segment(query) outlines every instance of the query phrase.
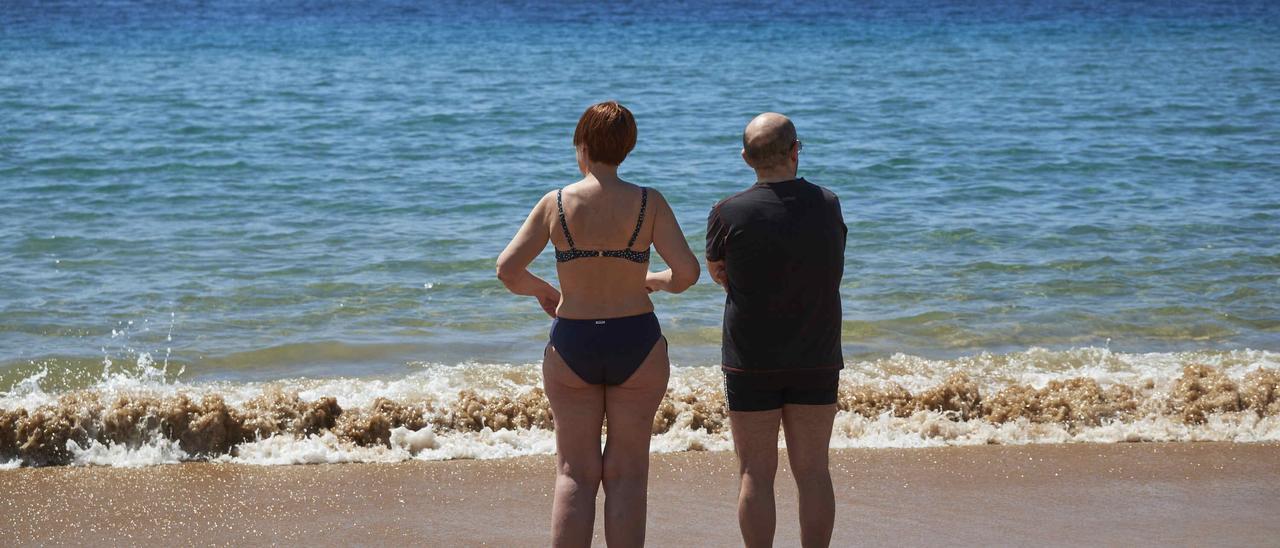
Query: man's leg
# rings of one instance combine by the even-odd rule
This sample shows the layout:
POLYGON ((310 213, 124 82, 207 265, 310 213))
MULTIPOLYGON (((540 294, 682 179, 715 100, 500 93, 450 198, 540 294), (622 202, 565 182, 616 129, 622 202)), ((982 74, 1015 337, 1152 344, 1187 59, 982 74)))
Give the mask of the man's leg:
POLYGON ((772 546, 776 520, 774 497, 774 482, 778 459, 778 431, 783 412, 780 408, 764 411, 730 412, 731 427, 735 450, 739 461, 741 478, 739 495, 738 518, 745 546, 751 548, 772 546))
POLYGON ((799 514, 801 530, 801 545, 806 548, 825 547, 829 546, 834 524, 835 504, 828 459, 828 452, 834 417, 837 410, 836 404, 822 405, 786 404, 782 410, 782 420, 790 464, 797 484, 799 499, 799 514))

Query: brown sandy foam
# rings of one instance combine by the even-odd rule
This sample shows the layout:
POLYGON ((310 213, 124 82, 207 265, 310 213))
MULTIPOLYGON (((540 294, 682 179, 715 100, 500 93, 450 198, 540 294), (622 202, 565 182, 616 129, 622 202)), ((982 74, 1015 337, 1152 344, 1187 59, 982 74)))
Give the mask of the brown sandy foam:
MULTIPOLYGON (((1280 444, 1178 444, 991 446, 918 449, 846 449, 832 452, 838 505, 834 546, 951 544, 1274 545, 1280 537, 1280 444)), ((234 544, 275 542, 313 545, 381 544, 546 546, 553 470, 550 456, 503 460, 262 467, 215 464, 192 464, 142 469, 92 468, 43 468, 0 471, 0 530, 5 544, 234 544)), ((735 467, 732 453, 684 453, 653 456, 648 527, 650 546, 740 546, 735 517, 735 467)), ((784 463, 779 479, 778 546, 797 545, 795 492, 784 463)), ((597 545, 604 542, 597 526, 597 545)))
POLYGON ((144 395, 124 396, 105 401, 98 392, 80 391, 61 396, 56 404, 33 409, 0 410, 0 458, 17 457, 32 465, 66 464, 70 458, 67 441, 83 445, 89 441, 136 446, 155 436, 178 441, 184 451, 197 458, 228 454, 239 443, 283 434, 306 435, 331 430, 342 440, 364 446, 387 445, 393 428, 402 427, 414 430, 430 427, 435 431, 477 431, 485 426, 495 429, 534 428, 552 429, 550 408, 541 389, 514 396, 481 397, 469 390, 460 391, 454 400, 441 404, 431 401, 401 403, 378 397, 369 407, 343 410, 332 396, 305 403, 296 393, 272 389, 240 406, 230 406, 216 393, 196 399, 186 395, 159 397, 144 395))
MULTIPOLYGON (((229 405, 219 394, 162 396, 142 394, 105 397, 91 390, 64 394, 56 403, 32 409, 0 410, 0 461, 17 457, 29 465, 65 464, 71 460, 68 441, 84 446, 90 441, 136 447, 153 438, 174 439, 192 460, 231 454, 240 443, 280 435, 304 436, 329 431, 344 443, 360 446, 388 446, 392 428, 429 429, 436 433, 531 428, 549 430, 554 427, 550 409, 541 389, 485 396, 465 389, 449 400, 394 401, 380 397, 367 407, 343 409, 333 396, 305 402, 294 393, 275 388, 238 406, 229 405)), ((1280 370, 1258 368, 1234 380, 1217 368, 1188 364, 1167 391, 1155 390, 1153 384, 1101 386, 1096 379, 1082 377, 1054 380, 1041 389, 1015 383, 985 395, 974 380, 961 372, 952 375, 933 387, 913 393, 898 384, 841 384, 840 409, 873 418, 888 413, 904 418, 918 412, 941 412, 954 421, 980 420, 998 424, 1015 420, 1059 424, 1072 429, 1159 415, 1192 426, 1220 413, 1252 413, 1262 417, 1280 415, 1280 370)), ((679 391, 669 390, 654 419, 653 432, 658 435, 675 427, 721 433, 728 430, 727 409, 719 388, 712 386, 679 391)))

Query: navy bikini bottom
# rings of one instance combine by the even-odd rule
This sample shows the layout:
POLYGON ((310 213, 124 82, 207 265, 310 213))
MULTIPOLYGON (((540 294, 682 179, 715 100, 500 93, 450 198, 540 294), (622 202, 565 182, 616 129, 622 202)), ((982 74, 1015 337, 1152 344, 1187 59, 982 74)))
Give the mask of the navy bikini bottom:
POLYGON ((587 320, 556 318, 552 323, 549 343, 576 374, 585 382, 596 385, 621 385, 640 367, 662 335, 656 315, 651 312, 644 314, 611 319, 587 320))

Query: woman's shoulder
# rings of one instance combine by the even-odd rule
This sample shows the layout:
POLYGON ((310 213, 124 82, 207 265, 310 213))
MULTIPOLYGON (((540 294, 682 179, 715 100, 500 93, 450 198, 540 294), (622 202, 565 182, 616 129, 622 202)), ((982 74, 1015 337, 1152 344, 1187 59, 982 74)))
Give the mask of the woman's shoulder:
POLYGON ((665 196, 655 187, 635 183, 627 182, 627 184, 633 187, 636 192, 644 194, 650 201, 656 200, 664 202, 666 201, 665 196))
POLYGON ((657 210, 669 210, 670 206, 664 195, 657 189, 651 186, 645 186, 637 185, 644 198, 646 208, 657 210))
POLYGON ((554 204, 561 189, 552 189, 543 194, 535 204, 535 209, 540 209, 545 207, 549 204, 554 204))
POLYGON ((650 186, 640 186, 641 191, 647 195, 649 199, 654 200, 654 199, 659 200, 665 201, 665 196, 657 188, 650 186))
POLYGON ((559 189, 550 190, 543 194, 533 206, 531 214, 540 218, 545 217, 549 213, 555 213, 557 210, 557 194, 559 189))

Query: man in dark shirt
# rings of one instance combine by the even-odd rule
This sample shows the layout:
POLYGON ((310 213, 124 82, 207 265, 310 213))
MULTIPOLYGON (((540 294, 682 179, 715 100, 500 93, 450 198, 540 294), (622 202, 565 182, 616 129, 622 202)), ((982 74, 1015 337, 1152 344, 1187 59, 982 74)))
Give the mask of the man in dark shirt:
POLYGON ((726 290, 722 343, 722 364, 735 448, 740 464, 739 522, 746 546, 772 546, 776 520, 773 495, 779 425, 784 429, 791 467, 798 485, 802 546, 829 546, 834 520, 834 498, 827 457, 836 405, 839 371, 844 367, 840 344, 841 310, 839 287, 843 272, 846 230, 838 198, 830 191, 796 176, 801 145, 792 122, 783 115, 767 112, 753 119, 744 132, 742 158, 756 171, 756 184, 715 204, 708 219, 706 254, 710 276, 726 290))

